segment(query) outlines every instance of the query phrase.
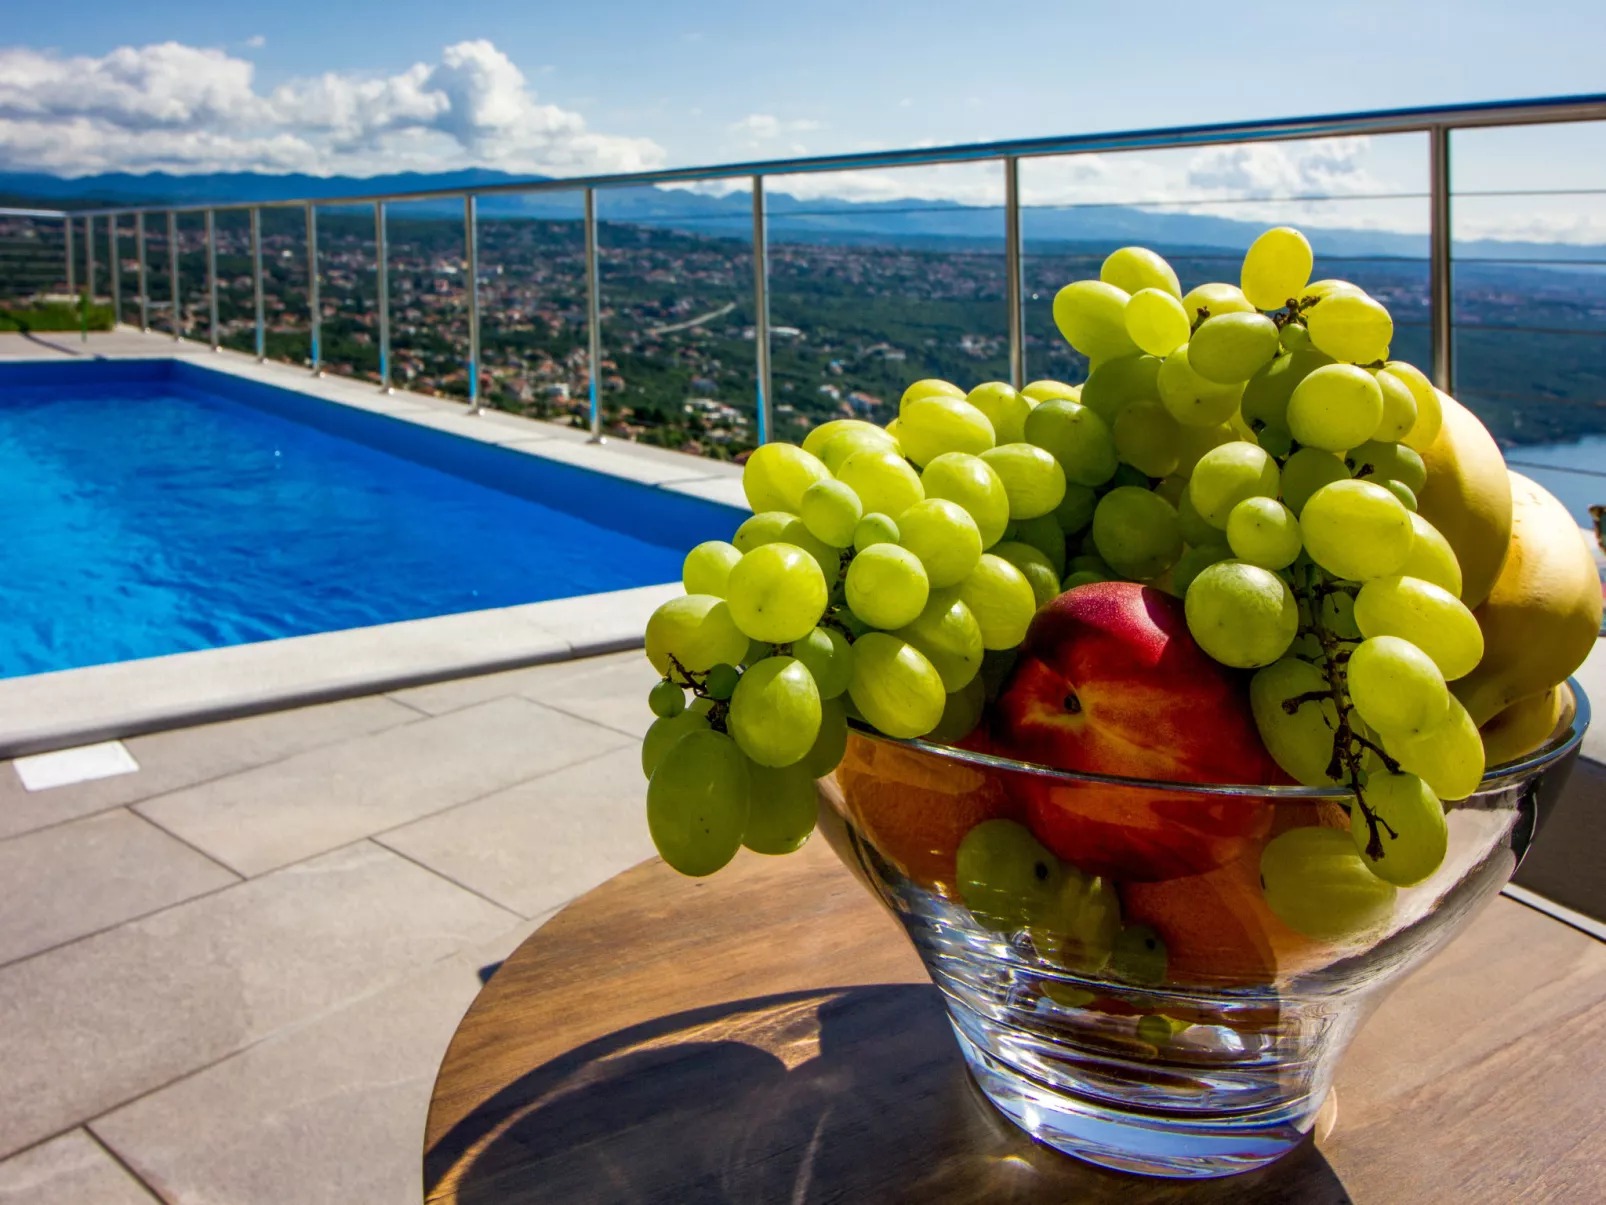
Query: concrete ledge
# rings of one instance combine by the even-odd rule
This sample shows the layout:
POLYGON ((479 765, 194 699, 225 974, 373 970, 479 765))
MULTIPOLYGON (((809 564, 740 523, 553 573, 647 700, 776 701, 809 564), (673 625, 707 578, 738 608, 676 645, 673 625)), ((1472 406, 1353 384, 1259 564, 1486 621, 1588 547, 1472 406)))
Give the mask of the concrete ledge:
POLYGON ((640 647, 647 618, 658 605, 681 592, 678 582, 586 596, 353 629, 0 680, 0 759, 415 685, 640 647))

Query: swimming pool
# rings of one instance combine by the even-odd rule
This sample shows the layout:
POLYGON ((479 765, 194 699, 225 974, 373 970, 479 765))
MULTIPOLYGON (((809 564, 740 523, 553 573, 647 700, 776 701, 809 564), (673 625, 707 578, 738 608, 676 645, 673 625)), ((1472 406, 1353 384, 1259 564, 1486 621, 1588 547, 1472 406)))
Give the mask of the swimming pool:
POLYGON ((677 580, 684 552, 703 538, 727 538, 740 516, 732 508, 172 360, 3 365, 0 377, 0 678, 603 592, 677 580))

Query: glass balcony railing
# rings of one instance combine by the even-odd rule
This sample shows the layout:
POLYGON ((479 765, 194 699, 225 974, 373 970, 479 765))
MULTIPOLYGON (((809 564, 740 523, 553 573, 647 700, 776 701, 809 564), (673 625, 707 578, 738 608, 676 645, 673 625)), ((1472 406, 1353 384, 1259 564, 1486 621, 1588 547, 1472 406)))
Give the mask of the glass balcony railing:
POLYGON ((251 205, 82 211, 0 210, 0 307, 88 292, 125 323, 374 382, 584 425, 604 435, 730 458, 768 438, 798 439, 820 421, 852 415, 887 421, 909 379, 938 374, 969 385, 985 380, 1084 379, 1088 367, 1054 329, 1050 302, 1065 282, 1094 275, 1110 250, 1136 242, 1155 247, 1175 265, 1184 286, 1236 276, 1243 249, 1268 224, 1300 225, 1317 250, 1316 275, 1350 278, 1387 303, 1397 322, 1393 354, 1420 364, 1482 417, 1521 469, 1540 478, 1585 521, 1587 503, 1606 498, 1606 96, 1592 96, 873 153, 498 186, 486 190, 251 205))

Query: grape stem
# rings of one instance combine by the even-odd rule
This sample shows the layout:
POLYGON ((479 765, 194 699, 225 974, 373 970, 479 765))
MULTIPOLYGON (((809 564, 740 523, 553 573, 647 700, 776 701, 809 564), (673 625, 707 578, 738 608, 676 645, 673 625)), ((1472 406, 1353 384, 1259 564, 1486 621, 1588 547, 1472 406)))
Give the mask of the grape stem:
POLYGON ((1396 839, 1399 835, 1365 801, 1363 790, 1368 778, 1362 762, 1365 751, 1376 753, 1390 773, 1399 773, 1399 763, 1354 727, 1352 719, 1354 709, 1348 693, 1345 666, 1352 654, 1345 646, 1357 643, 1354 639, 1341 637, 1323 621, 1323 605, 1332 595, 1353 593, 1355 588, 1335 582, 1313 563, 1301 574, 1297 569, 1293 575, 1295 593, 1306 605, 1312 618, 1308 630, 1322 648, 1317 664, 1329 682, 1326 690, 1313 690, 1284 701, 1284 710, 1292 715, 1306 702, 1331 700, 1339 720, 1334 735, 1332 756, 1325 773, 1329 778, 1348 782, 1358 808, 1368 827, 1367 857, 1375 862, 1385 856, 1381 831, 1396 839))
POLYGON ((666 677, 680 687, 691 690, 696 697, 709 699, 711 704, 707 717, 710 727, 722 733, 726 732, 726 719, 729 709, 729 700, 718 700, 709 695, 707 688, 708 673, 687 670, 671 652, 668 656, 671 672, 666 677))

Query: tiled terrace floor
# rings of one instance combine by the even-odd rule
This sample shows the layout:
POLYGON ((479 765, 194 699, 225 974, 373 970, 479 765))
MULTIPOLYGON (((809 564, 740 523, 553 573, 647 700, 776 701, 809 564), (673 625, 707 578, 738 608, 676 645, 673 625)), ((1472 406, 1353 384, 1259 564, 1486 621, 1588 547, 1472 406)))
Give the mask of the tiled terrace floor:
POLYGON ((430 1089, 446 1043, 489 967, 563 903, 650 854, 636 742, 650 719, 643 696, 656 676, 638 651, 479 677, 127 740, 139 772, 27 794, 10 766, 0 766, 0 1204, 136 1202, 417 1205, 421 1133, 430 1089))

